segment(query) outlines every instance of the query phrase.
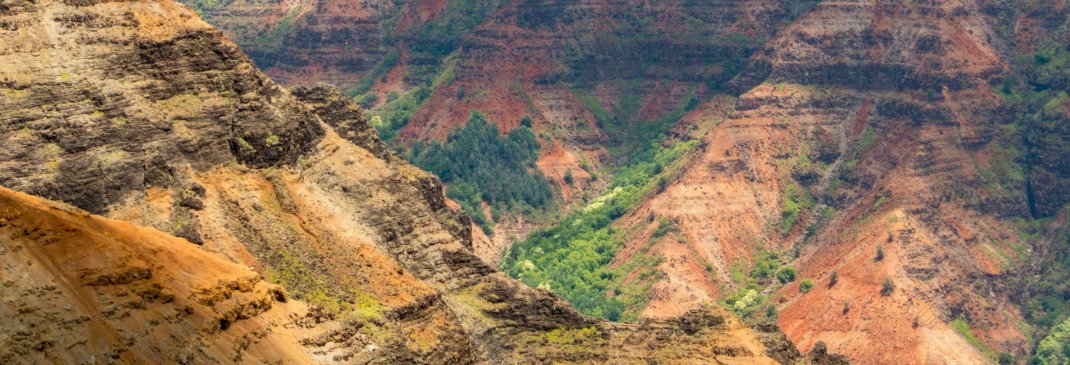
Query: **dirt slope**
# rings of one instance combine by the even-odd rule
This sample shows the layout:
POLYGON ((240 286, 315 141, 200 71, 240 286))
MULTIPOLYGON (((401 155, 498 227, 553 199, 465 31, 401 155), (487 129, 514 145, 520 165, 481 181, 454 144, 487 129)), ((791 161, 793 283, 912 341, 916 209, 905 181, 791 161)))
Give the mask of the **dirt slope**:
POLYGON ((158 231, 98 217, 65 205, 0 188, 0 236, 4 274, 2 334, 4 344, 0 359, 6 363, 77 363, 89 361, 116 361, 126 363, 186 362, 198 358, 213 362, 272 362, 313 363, 313 358, 297 340, 323 332, 330 324, 314 321, 306 304, 289 299, 281 287, 262 281, 252 269, 219 258, 182 239, 158 231))

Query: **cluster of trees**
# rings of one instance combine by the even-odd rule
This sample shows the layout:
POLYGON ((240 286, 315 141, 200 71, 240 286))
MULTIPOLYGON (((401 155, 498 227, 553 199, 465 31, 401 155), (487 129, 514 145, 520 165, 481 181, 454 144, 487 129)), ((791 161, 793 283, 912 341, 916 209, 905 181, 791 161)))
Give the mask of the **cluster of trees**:
MULTIPOLYGON (((771 251, 765 251, 755 256, 749 273, 744 276, 743 271, 746 265, 741 263, 733 268, 733 279, 739 287, 737 291, 729 295, 722 301, 722 305, 750 324, 775 322, 777 314, 775 304, 770 301, 768 296, 759 294, 769 287, 786 284, 796 280, 797 272, 793 266, 784 266, 778 253, 771 251)), ((805 283, 800 285, 800 291, 806 292, 813 288, 813 282, 806 278, 805 283)))
MULTIPOLYGON (((514 245, 504 258, 501 267, 503 271, 529 285, 551 290, 570 302, 582 313, 615 321, 633 319, 635 311, 646 305, 645 299, 636 300, 643 288, 624 285, 623 280, 628 269, 614 270, 607 268, 624 241, 622 235, 613 224, 616 220, 632 210, 642 197, 656 190, 658 177, 668 173, 666 167, 696 147, 699 141, 677 143, 673 148, 665 148, 658 145, 649 148, 650 153, 617 170, 605 193, 562 219, 557 225, 533 233, 523 241, 514 245)), ((664 235, 674 228, 671 222, 666 222, 657 229, 664 235)))
POLYGON ((456 201, 482 226, 489 230, 490 224, 481 207, 484 201, 496 209, 542 208, 553 201, 553 192, 547 180, 535 166, 540 146, 531 128, 521 125, 503 137, 497 126, 488 122, 482 113, 473 112, 465 125, 452 132, 442 144, 434 140, 430 145, 413 143, 407 157, 414 165, 436 174, 447 186, 447 196, 456 201))

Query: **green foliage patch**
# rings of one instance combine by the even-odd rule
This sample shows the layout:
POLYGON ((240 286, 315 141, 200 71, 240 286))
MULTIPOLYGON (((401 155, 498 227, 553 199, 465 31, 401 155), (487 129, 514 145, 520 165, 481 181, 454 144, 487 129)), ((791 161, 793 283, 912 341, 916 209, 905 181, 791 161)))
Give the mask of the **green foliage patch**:
MULTIPOLYGON (((636 203, 656 189, 656 177, 672 173, 672 169, 666 169, 697 146, 699 141, 676 143, 671 149, 656 144, 646 149, 648 157, 634 160, 629 165, 619 168, 605 193, 582 207, 575 209, 555 226, 537 231, 511 248, 502 261, 501 270, 531 286, 552 290, 570 302, 582 313, 611 320, 631 320, 636 318, 635 312, 646 304, 645 291, 658 278, 656 268, 659 258, 641 255, 614 269, 607 267, 624 242, 624 233, 612 223, 635 208, 636 203), (639 270, 638 278, 625 284, 624 275, 639 270)), ((659 230, 668 235, 674 225, 667 223, 663 226, 659 224, 659 230)))
POLYGON ((495 208, 516 210, 545 207, 553 201, 553 193, 548 182, 535 166, 540 146, 531 128, 521 126, 502 136, 497 126, 488 122, 482 113, 473 112, 465 125, 457 129, 449 135, 444 143, 434 141, 429 145, 414 143, 406 156, 413 164, 438 176, 448 186, 446 195, 459 203, 468 214, 482 226, 489 229, 490 222, 483 212, 482 203, 486 202, 495 208))
POLYGON ((996 354, 992 350, 988 349, 972 331, 968 322, 960 318, 954 320, 950 323, 951 327, 961 334, 969 343, 982 352, 982 354, 990 359, 996 359, 996 354))

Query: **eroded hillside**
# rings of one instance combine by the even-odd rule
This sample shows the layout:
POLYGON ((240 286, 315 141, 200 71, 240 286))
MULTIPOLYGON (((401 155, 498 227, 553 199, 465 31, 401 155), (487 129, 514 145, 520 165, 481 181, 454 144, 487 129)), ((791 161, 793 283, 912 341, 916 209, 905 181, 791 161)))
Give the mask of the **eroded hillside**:
POLYGON ((326 363, 454 363, 607 362, 842 363, 818 350, 804 359, 786 337, 772 329, 753 330, 720 308, 704 306, 677 318, 620 325, 584 316, 547 291, 529 288, 485 265, 472 251, 471 220, 448 206, 439 180, 399 159, 385 148, 352 100, 330 86, 284 90, 256 70, 249 58, 185 6, 170 2, 57 2, 5 1, 0 8, 0 154, 0 185, 61 201, 126 224, 6 191, 0 194, 4 255, 13 285, 4 285, 4 316, 12 324, 4 357, 18 363, 82 361, 101 354, 123 361, 180 361, 196 363, 287 360, 326 363), (44 329, 32 322, 38 313, 50 321, 44 329))
POLYGON ((257 273, 247 267, 221 259, 184 240, 150 229, 95 216, 64 204, 54 203, 0 188, 0 228, 4 283, 3 349, 0 358, 4 363, 77 363, 96 358, 126 363, 149 363, 203 361, 220 363, 241 362, 269 363, 274 362, 313 363, 313 357, 298 340, 322 335, 342 324, 320 316, 306 304, 289 299, 283 288, 262 281, 257 273))

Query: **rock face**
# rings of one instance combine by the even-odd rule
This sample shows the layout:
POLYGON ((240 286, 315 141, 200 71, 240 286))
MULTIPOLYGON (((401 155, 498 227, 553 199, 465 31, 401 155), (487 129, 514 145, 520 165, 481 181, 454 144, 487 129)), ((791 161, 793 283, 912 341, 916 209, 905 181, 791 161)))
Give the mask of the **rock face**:
POLYGON ((95 213, 106 213, 108 205, 126 200, 131 193, 155 186, 170 186, 182 179, 175 166, 180 163, 199 169, 234 161, 259 168, 295 162, 297 157, 310 151, 325 133, 313 114, 278 86, 266 80, 235 46, 179 4, 74 4, 52 11, 46 5, 29 2, 5 3, 2 59, 4 97, 0 102, 4 118, 5 147, 0 152, 0 166, 4 171, 0 184, 51 199, 62 199, 95 213))
MULTIPOLYGON (((989 84, 999 84, 1007 65, 999 52, 1007 47, 995 33, 981 6, 972 2, 922 2, 838 1, 821 3, 770 41, 735 82, 747 89, 732 109, 701 110, 690 118, 723 120, 704 137, 705 144, 681 178, 648 202, 631 220, 645 224, 650 213, 680 222, 686 245, 667 239, 654 248, 668 258, 666 279, 654 286, 648 315, 673 315, 734 286, 733 266, 754 260, 763 249, 796 251, 799 277, 811 279, 815 288, 802 294, 797 280, 771 296, 780 311, 776 321, 803 351, 822 340, 830 351, 848 354, 853 361, 881 363, 986 363, 1000 352, 1027 355, 1026 335, 1017 324, 1021 319, 1004 286, 1025 257, 1024 244, 1007 218, 1028 215, 1024 180, 1001 180, 1008 172, 995 172, 1013 142, 996 132, 1013 118, 989 84), (969 344, 950 322, 964 323, 981 346, 969 344), (893 292, 881 293, 885 279, 895 284, 893 292)), ((650 234, 632 239, 631 247, 643 246, 650 234)))
POLYGON ((382 23, 394 14, 398 2, 381 0, 353 2, 309 1, 300 2, 264 0, 194 1, 185 2, 203 15, 205 19, 225 32, 229 38, 235 40, 270 77, 284 85, 295 85, 301 83, 309 87, 320 81, 347 87, 355 83, 383 59, 388 50, 382 43, 385 35, 382 23))
POLYGON ((472 253, 471 221, 447 206, 439 180, 395 158, 381 145, 357 108, 330 86, 284 90, 262 75, 236 47, 184 6, 169 2, 66 2, 45 0, 0 2, 0 147, 0 184, 67 203, 122 223, 0 189, 0 257, 5 263, 2 362, 82 362, 107 357, 126 362, 225 363, 229 362, 406 363, 652 363, 799 363, 843 361, 820 354, 804 359, 781 334, 753 331, 720 309, 701 308, 675 319, 616 325, 582 316, 552 294, 523 286, 483 263, 472 253))

